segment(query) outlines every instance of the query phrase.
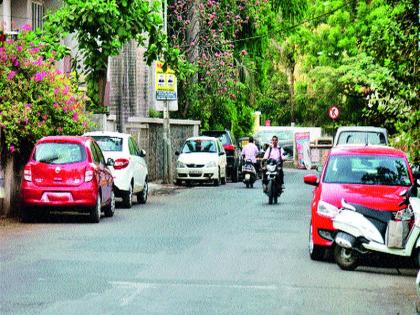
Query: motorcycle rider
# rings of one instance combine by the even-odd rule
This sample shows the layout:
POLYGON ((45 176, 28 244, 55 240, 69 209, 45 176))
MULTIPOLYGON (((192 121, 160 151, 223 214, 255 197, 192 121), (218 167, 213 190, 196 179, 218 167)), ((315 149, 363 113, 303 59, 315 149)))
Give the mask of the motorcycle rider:
POLYGON ((256 161, 257 163, 256 157, 259 152, 258 148, 257 147, 254 143, 254 140, 252 136, 248 138, 250 139, 249 140, 248 144, 246 144, 242 150, 241 154, 244 162, 248 160, 251 160, 254 165, 255 169, 258 171, 257 165, 256 161))
MULTIPOLYGON (((284 160, 285 153, 283 149, 283 148, 278 146, 278 137, 274 134, 271 141, 271 145, 265 152, 262 163, 263 165, 263 188, 266 193, 267 189, 267 182, 268 184, 267 176, 265 171, 266 167, 266 161, 269 159, 273 159, 279 162, 284 160)), ((281 184, 282 191, 283 189, 284 191, 284 173, 282 167, 277 177, 277 178, 276 182, 279 188, 281 184)))

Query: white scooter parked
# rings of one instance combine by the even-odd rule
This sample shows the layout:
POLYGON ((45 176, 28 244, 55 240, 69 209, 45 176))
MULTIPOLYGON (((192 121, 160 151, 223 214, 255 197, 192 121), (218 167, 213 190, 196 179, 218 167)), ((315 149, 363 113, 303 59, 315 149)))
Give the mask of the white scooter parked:
POLYGON ((334 258, 339 267, 344 270, 354 270, 358 266, 361 255, 371 252, 377 252, 400 256, 413 257, 419 265, 420 243, 420 198, 414 197, 417 189, 415 184, 411 188, 403 192, 400 196, 405 196, 404 201, 400 204, 408 207, 393 213, 393 212, 380 211, 353 204, 349 204, 342 200, 342 207, 333 220, 333 225, 336 230, 335 239, 334 258))

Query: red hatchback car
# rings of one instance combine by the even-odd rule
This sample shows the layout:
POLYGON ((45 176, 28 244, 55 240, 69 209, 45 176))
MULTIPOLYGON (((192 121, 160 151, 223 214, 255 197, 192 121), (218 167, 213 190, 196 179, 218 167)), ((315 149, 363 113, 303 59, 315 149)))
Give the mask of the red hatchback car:
POLYGON ((320 178, 316 175, 305 175, 304 183, 315 186, 311 206, 311 219, 309 231, 309 253, 312 260, 322 260, 333 244, 333 238, 334 230, 332 221, 341 206, 341 202, 343 198, 346 202, 358 204, 381 211, 397 211, 402 209, 401 203, 404 198, 399 194, 408 188, 415 182, 405 154, 401 151, 390 147, 378 146, 341 146, 332 148, 322 170, 320 178))
POLYGON ((101 150, 95 141, 91 137, 71 136, 51 136, 43 138, 37 142, 24 169, 24 177, 21 184, 22 218, 26 221, 30 221, 40 208, 47 211, 51 209, 64 211, 73 210, 89 213, 91 222, 98 223, 100 220, 102 209, 107 217, 113 216, 115 209, 115 198, 113 188, 113 178, 107 166, 113 164, 113 159, 105 161, 101 150))

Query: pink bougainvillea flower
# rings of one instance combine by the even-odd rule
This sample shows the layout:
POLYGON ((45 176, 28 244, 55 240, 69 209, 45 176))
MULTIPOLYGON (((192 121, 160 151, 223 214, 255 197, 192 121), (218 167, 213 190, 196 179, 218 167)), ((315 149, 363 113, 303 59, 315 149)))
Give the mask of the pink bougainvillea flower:
POLYGON ((14 154, 13 153, 15 150, 15 148, 13 144, 12 143, 9 147, 9 148, 10 153, 14 154))
POLYGON ((18 52, 22 52, 23 51, 23 47, 19 45, 18 44, 17 48, 16 48, 18 52))
POLYGON ((71 118, 75 121, 78 121, 78 113, 77 112, 73 112, 73 117, 71 118))
MULTIPOLYGON (((58 87, 54 89, 54 94, 57 95, 60 93, 60 88, 58 87)), ((56 104, 55 102, 54 106, 54 108, 56 104)))
POLYGON ((39 48, 35 47, 30 49, 29 48, 29 52, 32 54, 36 54, 39 53, 40 49, 39 51, 39 48))
POLYGON ((47 75, 47 73, 43 71, 44 72, 37 72, 35 75, 34 80, 38 82, 42 81, 47 75))
POLYGON ((65 85, 64 90, 63 88, 63 93, 64 95, 68 94, 68 93, 70 89, 68 85, 65 85))
POLYGON ((53 107, 57 109, 58 107, 59 109, 59 106, 56 102, 55 104, 54 102, 53 107))
POLYGON ((241 53, 241 55, 246 56, 248 54, 246 50, 242 50, 241 53))
POLYGON ((87 128, 87 123, 85 120, 82 124, 83 128, 87 128))
POLYGON ((27 105, 26 103, 26 108, 28 108, 28 109, 32 107, 32 104, 28 103, 27 105))
POLYGON ((12 72, 11 70, 7 77, 7 80, 11 81, 16 76, 16 72, 12 70, 12 72))
POLYGON ((25 118, 25 125, 27 125, 29 121, 29 119, 27 118, 25 118))
POLYGON ((22 30, 25 31, 31 31, 32 29, 32 25, 28 24, 24 24, 22 27, 22 30))
POLYGON ((13 61, 13 65, 16 67, 19 67, 20 64, 17 58, 13 61))

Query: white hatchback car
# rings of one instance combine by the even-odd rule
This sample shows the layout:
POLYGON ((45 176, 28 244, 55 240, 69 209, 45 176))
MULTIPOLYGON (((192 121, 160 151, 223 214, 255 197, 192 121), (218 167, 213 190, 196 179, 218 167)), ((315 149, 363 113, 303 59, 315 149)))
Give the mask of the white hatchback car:
POLYGON ((179 186, 183 182, 212 182, 216 186, 226 183, 226 154, 222 145, 219 139, 212 137, 200 136, 202 137, 193 137, 186 140, 182 148, 181 152, 176 152, 178 159, 176 169, 176 182, 179 186))
POLYGON ((132 198, 133 194, 137 194, 137 201, 140 203, 146 203, 148 194, 148 171, 146 162, 144 158, 146 154, 144 150, 139 150, 137 143, 130 134, 115 132, 99 131, 85 133, 84 135, 94 138, 100 147, 106 160, 111 157, 115 162, 114 166, 110 168, 114 179, 115 193, 117 197, 122 197, 124 207, 131 208, 132 204, 132 198))

